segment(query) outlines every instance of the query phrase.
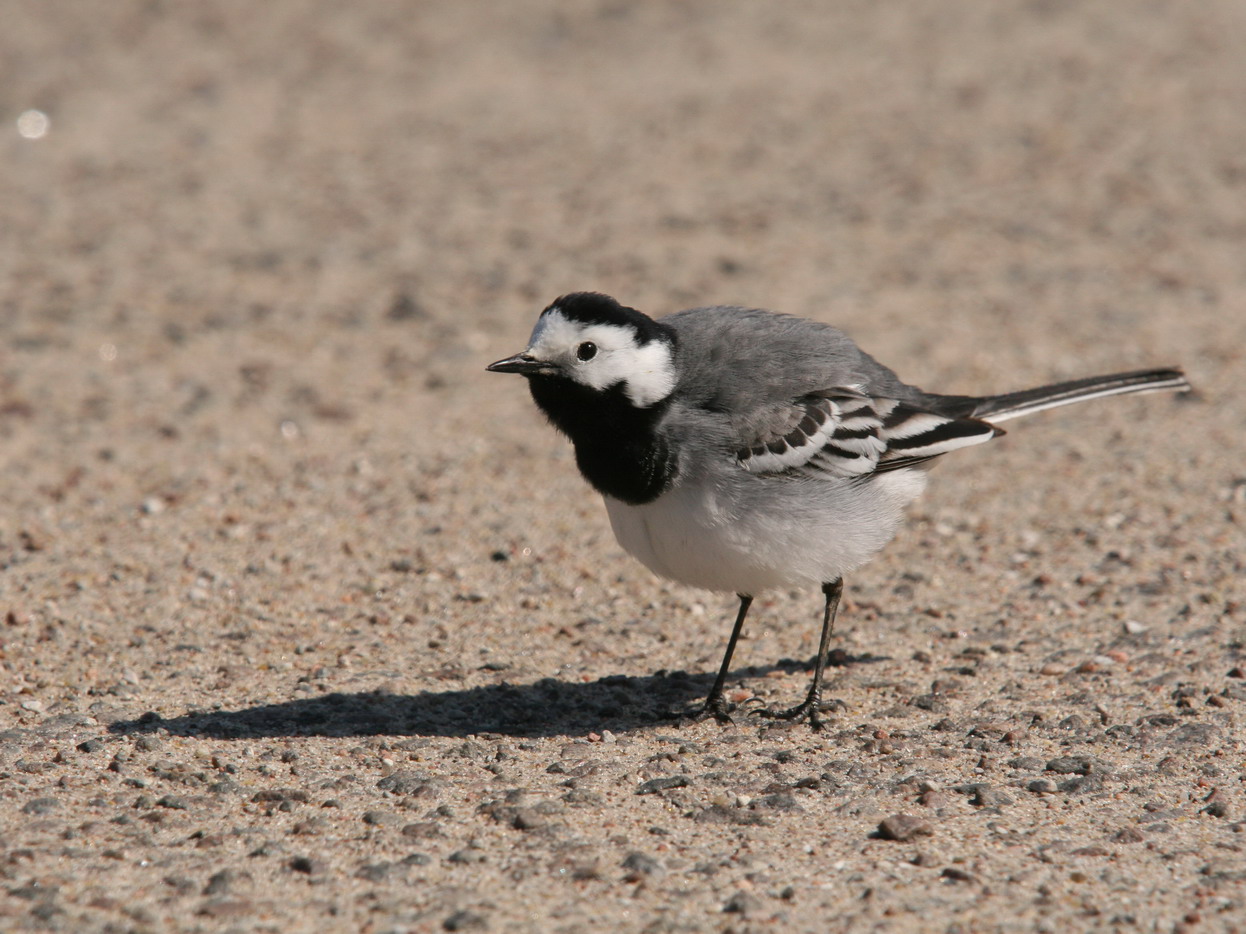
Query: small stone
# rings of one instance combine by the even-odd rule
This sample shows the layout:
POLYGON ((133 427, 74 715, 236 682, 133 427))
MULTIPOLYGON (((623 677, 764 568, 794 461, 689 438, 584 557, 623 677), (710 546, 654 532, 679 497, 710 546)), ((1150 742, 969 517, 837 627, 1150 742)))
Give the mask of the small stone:
POLYGON ((430 779, 428 775, 410 770, 399 770, 379 780, 375 786, 379 789, 401 795, 417 794, 424 791, 424 786, 429 785, 430 779))
POLYGON ((311 876, 321 876, 326 874, 328 866, 323 860, 304 856, 293 857, 289 862, 288 865, 291 870, 311 876))
POLYGON ((223 895, 229 893, 238 882, 249 879, 251 875, 234 869, 225 869, 214 874, 208 881, 202 894, 210 896, 223 895))
POLYGON ((1188 723, 1178 727, 1170 732, 1162 741, 1162 745, 1209 747, 1221 731, 1214 725, 1209 723, 1188 723))
POLYGON ((882 820, 878 826, 877 833, 880 838, 900 842, 905 842, 920 836, 929 836, 933 834, 933 827, 926 819, 917 816, 902 814, 897 814, 882 820))
POLYGON ((1055 783, 1048 779, 1037 779, 1028 783, 1026 787, 1028 791, 1039 794, 1052 794, 1056 792, 1057 788, 1055 783))
POLYGON ((1110 765, 1092 756, 1064 756, 1050 760, 1046 765, 1046 770, 1060 774, 1084 775, 1109 773, 1113 770, 1110 765))
POLYGON ((376 810, 370 810, 363 813, 362 818, 364 823, 375 826, 394 826, 402 821, 399 817, 389 812, 376 810))
POLYGON ((1102 846, 1095 844, 1076 849, 1072 851, 1071 855, 1075 856, 1090 857, 1101 857, 1109 855, 1109 851, 1102 846))
POLYGON ((1119 843, 1141 843, 1145 838, 1142 832, 1136 828, 1130 827, 1126 827, 1115 833, 1112 837, 1113 841, 1119 843))
POLYGON ((365 864, 360 867, 355 874, 357 878, 372 882, 382 882, 389 876, 393 868, 393 863, 386 861, 375 863, 365 864))
POLYGON ((442 836, 443 833, 439 824, 431 821, 415 822, 404 825, 401 831, 402 835, 411 838, 429 838, 442 836))
POLYGON ((75 747, 78 751, 86 753, 94 753, 104 748, 105 744, 104 740, 99 738, 93 738, 80 743, 75 747))
POLYGON ((954 867, 947 867, 941 871, 941 877, 955 882, 974 882, 974 876, 970 873, 964 870, 954 867))
POLYGON ((1058 791, 1065 793, 1078 794, 1083 794, 1101 791, 1104 786, 1103 777, 1099 774, 1093 774, 1076 776, 1059 783, 1057 787, 1058 791))
POLYGON ((653 794, 661 791, 688 786, 690 782, 686 776, 679 776, 654 778, 639 785, 635 793, 639 795, 653 794))
POLYGON ((33 799, 25 804, 22 809, 22 813, 39 816, 45 815, 59 808, 61 803, 54 798, 48 797, 42 797, 33 799))
POLYGON ((222 898, 210 898, 202 904, 196 913, 205 917, 221 918, 237 917, 254 913, 256 909, 255 903, 249 899, 237 898, 222 898))
POLYGON ((267 803, 271 802, 282 803, 290 802, 307 803, 309 799, 307 792, 300 789, 279 788, 260 791, 253 794, 251 801, 257 803, 267 803))
POLYGON ((1031 756, 1023 756, 1009 760, 1007 764, 1011 768, 1022 771, 1037 771, 1044 768, 1044 763, 1041 759, 1031 756))
POLYGON ((637 881, 642 877, 659 875, 664 872, 662 864, 655 858, 638 851, 633 851, 622 861, 622 866, 627 872, 626 881, 633 882, 637 881))
POLYGON ((723 912, 739 914, 744 918, 755 916, 764 908, 761 900, 752 894, 741 891, 734 894, 723 906, 723 912))
POLYGON ((726 806, 721 804, 713 804, 693 813, 693 820, 700 823, 732 824, 748 826, 769 826, 769 821, 761 814, 754 811, 726 806))
POLYGON ((976 792, 970 802, 975 806, 982 808, 993 807, 998 808, 1014 804, 1014 799, 1006 793, 998 789, 986 788, 976 792))
POLYGON ((467 910, 459 910, 447 917, 442 924, 444 930, 453 932, 459 931, 484 930, 487 926, 486 920, 483 916, 467 910))
POLYGON ((512 825, 515 829, 527 831, 539 830, 547 826, 549 822, 541 813, 534 808, 528 807, 519 807, 514 809, 514 814, 512 820, 512 825))
POLYGON ((752 808, 786 811, 803 811, 804 809, 792 794, 784 792, 763 795, 752 800, 750 804, 752 808))
POLYGON ((396 294, 393 298, 386 312, 386 318, 391 321, 405 321, 428 318, 430 314, 408 293, 404 291, 396 294))

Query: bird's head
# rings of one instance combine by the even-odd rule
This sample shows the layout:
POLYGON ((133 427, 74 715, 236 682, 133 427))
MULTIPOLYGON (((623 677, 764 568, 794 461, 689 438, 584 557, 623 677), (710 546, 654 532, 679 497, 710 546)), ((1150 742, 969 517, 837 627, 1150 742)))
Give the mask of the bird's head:
POLYGON ((529 378, 536 394, 538 383, 548 382, 552 390, 558 381, 567 381, 594 394, 621 393, 636 409, 647 409, 668 397, 675 387, 675 338, 671 329, 634 309, 623 306, 611 297, 597 293, 580 292, 561 296, 543 311, 524 351, 487 366, 488 371, 520 374, 529 378))

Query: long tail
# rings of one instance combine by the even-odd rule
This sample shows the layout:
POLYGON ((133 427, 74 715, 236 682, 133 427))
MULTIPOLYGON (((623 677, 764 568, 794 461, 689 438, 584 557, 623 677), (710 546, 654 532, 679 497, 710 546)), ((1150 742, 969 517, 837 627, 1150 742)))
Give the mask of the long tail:
POLYGON ((1180 368, 1160 368, 1087 378, 1054 384, 1033 389, 981 398, 977 400, 972 412, 973 417, 994 423, 1030 414, 1051 408, 1120 394, 1165 391, 1187 391, 1191 388, 1180 368))

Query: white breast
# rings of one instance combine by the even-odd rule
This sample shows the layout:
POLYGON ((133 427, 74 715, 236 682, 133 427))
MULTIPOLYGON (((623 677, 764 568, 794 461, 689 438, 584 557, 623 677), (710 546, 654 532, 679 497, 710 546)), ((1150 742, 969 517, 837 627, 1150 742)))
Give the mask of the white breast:
POLYGON ((817 586, 838 578, 867 562, 895 535, 905 506, 920 494, 927 482, 924 471, 898 470, 874 476, 869 481, 784 480, 756 477, 735 468, 711 480, 677 486, 651 503, 635 506, 604 497, 612 528, 621 546, 655 573, 688 585, 715 591, 755 594, 770 588, 817 586))

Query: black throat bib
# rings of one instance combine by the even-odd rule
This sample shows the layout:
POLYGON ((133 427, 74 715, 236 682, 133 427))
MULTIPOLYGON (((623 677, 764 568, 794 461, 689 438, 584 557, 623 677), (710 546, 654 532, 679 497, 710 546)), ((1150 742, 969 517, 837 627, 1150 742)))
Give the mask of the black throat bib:
POLYGON ((565 378, 539 375, 529 378, 530 389, 535 402, 557 428, 569 437, 575 448, 577 464, 584 478, 599 492, 632 505, 650 503, 668 489, 675 476, 676 465, 667 444, 658 435, 656 428, 668 405, 667 399, 645 409, 634 407, 619 384, 604 390, 595 390, 565 378))

